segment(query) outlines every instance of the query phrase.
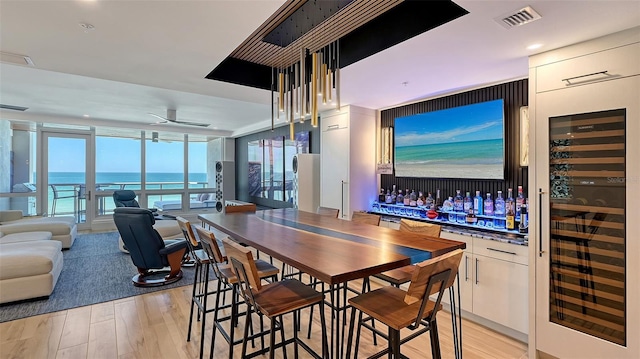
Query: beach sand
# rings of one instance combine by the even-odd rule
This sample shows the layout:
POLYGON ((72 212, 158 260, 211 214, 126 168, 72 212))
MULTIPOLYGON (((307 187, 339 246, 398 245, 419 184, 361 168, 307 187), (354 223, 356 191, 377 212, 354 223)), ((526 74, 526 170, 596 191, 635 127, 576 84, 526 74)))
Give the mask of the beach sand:
POLYGON ((503 179, 504 171, 502 164, 473 164, 461 166, 462 165, 438 164, 396 164, 395 173, 396 177, 424 177, 447 178, 460 178, 483 179, 503 179))

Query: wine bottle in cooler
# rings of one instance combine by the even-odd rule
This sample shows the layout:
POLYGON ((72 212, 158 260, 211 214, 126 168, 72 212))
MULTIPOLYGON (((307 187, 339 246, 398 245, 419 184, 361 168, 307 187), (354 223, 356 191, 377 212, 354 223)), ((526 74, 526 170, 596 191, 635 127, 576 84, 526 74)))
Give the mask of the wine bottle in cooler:
POLYGON ((443 203, 441 197, 440 189, 437 189, 436 193, 435 206, 436 208, 434 209, 438 210, 442 207, 443 203))
POLYGON ((412 190, 409 196, 410 197, 409 206, 414 207, 418 206, 417 205, 417 196, 415 190, 412 190))
POLYGON ((403 200, 403 204, 406 206, 410 206, 410 194, 409 189, 406 189, 405 192, 403 200))
POLYGON ((425 199, 424 195, 422 191, 419 191, 419 194, 417 200, 417 206, 419 206, 420 207, 425 205, 425 199))
POLYGON ((396 204, 401 205, 405 204, 404 203, 404 197, 402 191, 403 190, 398 190, 398 194, 396 198, 396 204))

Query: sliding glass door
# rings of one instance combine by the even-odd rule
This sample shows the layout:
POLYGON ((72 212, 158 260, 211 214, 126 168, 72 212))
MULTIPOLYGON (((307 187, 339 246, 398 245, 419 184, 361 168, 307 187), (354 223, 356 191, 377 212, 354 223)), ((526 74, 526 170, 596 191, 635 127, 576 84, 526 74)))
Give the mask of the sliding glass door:
POLYGON ((65 133, 42 131, 43 144, 42 149, 44 151, 42 156, 44 169, 42 178, 43 188, 41 195, 43 212, 51 217, 74 216, 77 224, 84 224, 91 223, 95 209, 95 203, 92 199, 95 194, 94 162, 89 160, 92 156, 91 135, 87 133, 65 133))

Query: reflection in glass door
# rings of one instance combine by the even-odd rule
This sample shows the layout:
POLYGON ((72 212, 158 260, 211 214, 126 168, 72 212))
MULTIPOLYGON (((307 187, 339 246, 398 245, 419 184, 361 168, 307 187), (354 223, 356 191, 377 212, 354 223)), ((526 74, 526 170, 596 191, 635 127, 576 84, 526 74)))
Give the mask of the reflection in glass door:
POLYGON ((550 189, 549 211, 550 215, 549 268, 550 281, 549 302, 549 321, 620 345, 626 345, 625 245, 626 179, 625 166, 625 109, 549 118, 549 159, 550 189))
POLYGON ((50 217, 71 216, 76 217, 76 223, 89 223, 92 218, 91 198, 93 185, 93 176, 89 176, 88 159, 90 136, 79 134, 67 134, 43 132, 44 148, 46 152, 43 157, 45 159, 47 196, 46 197, 46 211, 50 217))

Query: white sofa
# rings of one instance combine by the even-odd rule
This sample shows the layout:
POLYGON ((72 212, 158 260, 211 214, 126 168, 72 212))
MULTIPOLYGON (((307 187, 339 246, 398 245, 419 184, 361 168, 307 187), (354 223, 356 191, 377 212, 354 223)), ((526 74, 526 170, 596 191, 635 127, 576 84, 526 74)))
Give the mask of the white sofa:
POLYGON ((77 228, 74 217, 23 217, 22 211, 18 210, 8 210, 4 211, 0 211, 0 231, 6 235, 18 233, 40 231, 52 232, 52 239, 61 242, 63 248, 67 249, 71 247, 77 235, 77 228))
POLYGON ((0 303, 4 303, 27 299, 49 296, 55 287, 63 266, 62 243, 59 241, 51 240, 52 236, 51 232, 25 232, 6 235, 0 231, 0 303))

